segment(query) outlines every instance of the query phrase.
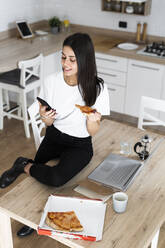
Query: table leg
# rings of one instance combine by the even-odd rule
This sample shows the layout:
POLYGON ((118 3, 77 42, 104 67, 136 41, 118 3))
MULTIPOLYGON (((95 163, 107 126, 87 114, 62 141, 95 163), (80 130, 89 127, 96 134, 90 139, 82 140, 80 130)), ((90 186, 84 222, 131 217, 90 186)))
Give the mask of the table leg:
POLYGON ((9 217, 6 215, 0 212, 0 248, 13 248, 12 232, 11 228, 11 224, 10 217, 9 217))
POLYGON ((155 235, 151 243, 151 248, 157 248, 159 236, 160 228, 155 235))

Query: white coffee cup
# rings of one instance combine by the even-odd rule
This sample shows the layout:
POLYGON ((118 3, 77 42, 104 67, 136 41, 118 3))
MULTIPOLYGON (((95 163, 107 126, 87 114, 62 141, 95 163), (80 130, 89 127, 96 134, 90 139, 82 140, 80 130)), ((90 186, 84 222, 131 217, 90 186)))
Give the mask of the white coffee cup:
POLYGON ((128 199, 128 195, 126 193, 122 192, 118 192, 114 193, 112 198, 113 200, 113 207, 114 211, 118 213, 122 213, 125 212, 127 205, 128 199))

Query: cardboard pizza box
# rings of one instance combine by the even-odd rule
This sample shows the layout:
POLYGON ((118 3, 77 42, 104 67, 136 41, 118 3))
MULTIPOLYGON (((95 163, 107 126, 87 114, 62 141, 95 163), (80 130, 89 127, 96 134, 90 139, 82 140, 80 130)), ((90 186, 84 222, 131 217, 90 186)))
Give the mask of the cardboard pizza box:
POLYGON ((102 235, 103 231, 105 214, 106 210, 106 203, 100 200, 86 199, 74 197, 70 197, 55 195, 50 195, 44 209, 44 211, 41 217, 40 223, 38 227, 38 234, 41 235, 53 235, 65 237, 67 238, 78 239, 94 241, 98 241, 102 239, 102 235), (83 227, 83 231, 79 232, 65 232, 57 230, 54 229, 48 226, 45 222, 46 217, 48 212, 64 212, 67 211, 74 211, 83 227))

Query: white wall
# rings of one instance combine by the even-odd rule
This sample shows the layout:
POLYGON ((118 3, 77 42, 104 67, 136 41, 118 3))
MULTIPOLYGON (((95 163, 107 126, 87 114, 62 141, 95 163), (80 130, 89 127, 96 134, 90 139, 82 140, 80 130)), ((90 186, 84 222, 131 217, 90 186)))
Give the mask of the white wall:
POLYGON ((44 7, 43 1, 45 0, 0 0, 0 32, 15 27, 15 21, 17 20, 24 19, 28 20, 29 23, 37 21, 43 19, 43 5, 44 7))
POLYGON ((93 26, 102 28, 122 30, 125 31, 136 32, 136 28, 137 22, 148 22, 148 29, 147 31, 149 35, 165 36, 164 14, 165 8, 165 0, 152 0, 152 4, 151 15, 143 17, 141 16, 132 15, 101 11, 101 0, 0 0, 1 5, 0 10, 0 32, 10 28, 14 27, 14 21, 23 18, 27 19, 29 23, 40 20, 45 18, 47 19, 54 15, 58 15, 61 19, 67 14, 69 18, 72 23, 93 26), (118 28, 118 21, 127 21, 128 25, 127 29, 118 28))
POLYGON ((103 28, 119 30, 134 32, 136 32, 136 27, 138 22, 148 22, 148 28, 147 33, 151 35, 161 36, 165 36, 165 13, 164 15, 165 9, 165 0, 152 0, 152 4, 151 13, 149 16, 141 16, 133 15, 108 12, 101 11, 101 0, 44 0, 44 14, 45 18, 49 18, 51 16, 56 15, 62 18, 66 13, 72 23, 93 26, 103 28), (127 29, 118 28, 118 21, 127 21, 128 24, 127 29))

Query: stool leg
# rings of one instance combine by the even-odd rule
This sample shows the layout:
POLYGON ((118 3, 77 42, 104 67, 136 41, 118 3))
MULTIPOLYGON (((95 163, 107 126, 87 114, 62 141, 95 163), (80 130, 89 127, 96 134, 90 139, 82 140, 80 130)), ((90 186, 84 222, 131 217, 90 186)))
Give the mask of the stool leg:
MULTIPOLYGON (((8 110, 10 109, 10 105, 9 96, 9 91, 7 90, 3 90, 4 100, 4 102, 6 105, 5 109, 8 110)), ((11 116, 8 115, 7 118, 10 119, 11 119, 11 116)))
POLYGON ((0 88, 0 128, 2 131, 3 127, 3 101, 2 88, 0 88))
POLYGON ((19 107, 17 111, 19 117, 21 117, 21 113, 23 112, 21 112, 22 110, 21 106, 22 108, 21 101, 21 97, 19 93, 17 95, 17 103, 19 107))
POLYGON ((30 134, 29 123, 28 118, 27 107, 27 103, 26 94, 24 91, 22 95, 21 93, 21 100, 22 112, 24 125, 26 137, 29 138, 30 138, 30 134))
POLYGON ((8 90, 3 90, 4 102, 6 104, 5 108, 8 109, 10 108, 9 103, 9 94, 8 90))

